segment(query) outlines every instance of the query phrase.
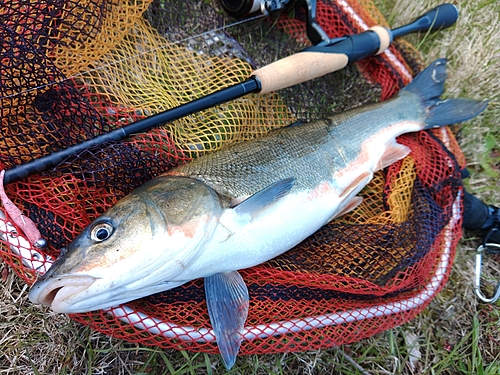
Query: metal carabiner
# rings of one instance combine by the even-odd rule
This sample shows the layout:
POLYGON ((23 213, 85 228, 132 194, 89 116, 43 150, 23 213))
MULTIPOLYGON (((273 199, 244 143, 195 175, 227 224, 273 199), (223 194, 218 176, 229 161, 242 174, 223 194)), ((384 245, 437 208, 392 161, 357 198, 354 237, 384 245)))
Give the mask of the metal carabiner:
POLYGON ((478 298, 482 301, 486 303, 495 303, 500 297, 500 279, 497 285, 494 294, 490 297, 486 297, 483 293, 481 289, 482 260, 484 252, 496 253, 500 252, 500 244, 492 243, 484 243, 479 245, 476 251, 475 276, 474 292, 478 298))

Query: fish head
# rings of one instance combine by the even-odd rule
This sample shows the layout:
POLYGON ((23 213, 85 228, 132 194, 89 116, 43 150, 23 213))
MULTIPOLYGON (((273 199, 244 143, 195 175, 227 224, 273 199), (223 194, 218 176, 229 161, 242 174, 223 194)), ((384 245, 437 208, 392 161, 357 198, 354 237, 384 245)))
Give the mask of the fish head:
POLYGON ((212 236, 222 211, 221 203, 217 194, 202 182, 189 178, 169 176, 162 176, 143 185, 124 198, 85 228, 69 245, 66 252, 59 257, 50 268, 31 288, 28 296, 32 302, 50 306, 55 312, 72 313, 90 311, 115 306, 121 303, 173 288, 187 281, 179 279, 179 275, 195 260, 212 236))

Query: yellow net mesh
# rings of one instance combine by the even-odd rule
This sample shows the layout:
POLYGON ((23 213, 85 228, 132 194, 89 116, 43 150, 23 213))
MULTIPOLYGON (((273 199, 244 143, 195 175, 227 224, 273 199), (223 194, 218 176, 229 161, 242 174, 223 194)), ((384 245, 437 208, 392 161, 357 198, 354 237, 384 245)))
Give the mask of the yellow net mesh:
MULTIPOLYGON (((238 58, 207 56, 200 51, 194 51, 165 39, 149 26, 144 19, 136 23, 129 33, 114 49, 99 60, 95 69, 83 75, 84 83, 93 90, 106 95, 111 105, 120 108, 132 108, 146 116, 172 108, 240 82, 250 76, 252 69, 249 63, 238 58)), ((270 130, 293 122, 293 117, 277 94, 259 96, 249 96, 180 120, 173 122, 162 127, 170 136, 178 149, 191 157, 195 157, 207 151, 219 150, 226 142, 233 143, 264 134, 270 130)))
POLYGON ((49 43, 47 47, 52 50, 50 57, 55 64, 67 77, 89 69, 100 58, 115 48, 116 44, 120 42, 130 31, 136 23, 141 21, 143 14, 152 1, 126 1, 114 0, 105 2, 90 0, 76 2, 63 2, 63 6, 57 10, 58 14, 53 18, 49 28, 52 39, 57 40, 57 44, 53 48, 49 43))

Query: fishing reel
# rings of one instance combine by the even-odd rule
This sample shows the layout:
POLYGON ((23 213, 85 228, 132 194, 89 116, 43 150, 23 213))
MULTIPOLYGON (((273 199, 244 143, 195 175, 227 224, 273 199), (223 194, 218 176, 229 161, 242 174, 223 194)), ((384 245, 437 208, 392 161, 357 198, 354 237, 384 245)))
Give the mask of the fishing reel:
POLYGON ((305 10, 306 14, 306 30, 309 40, 315 45, 324 42, 328 42, 330 39, 326 33, 319 25, 316 20, 316 0, 230 0, 219 0, 222 6, 228 14, 236 18, 243 19, 253 14, 276 15, 289 12, 292 8, 301 8, 305 10))
POLYGON ((274 1, 250 0, 221 0, 220 2, 222 6, 226 11, 230 15, 236 18, 245 18, 252 14, 256 13, 260 13, 266 15, 280 10, 284 10, 288 6, 291 1, 290 0, 274 1))

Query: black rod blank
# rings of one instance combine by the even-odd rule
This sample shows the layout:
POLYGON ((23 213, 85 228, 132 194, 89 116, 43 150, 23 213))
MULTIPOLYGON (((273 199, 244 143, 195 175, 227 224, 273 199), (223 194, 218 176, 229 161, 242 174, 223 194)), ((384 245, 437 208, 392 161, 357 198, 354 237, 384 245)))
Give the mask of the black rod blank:
POLYGON ((260 83, 254 76, 245 81, 217 91, 213 93, 176 107, 132 123, 69 147, 45 156, 17 166, 5 171, 4 184, 7 184, 15 182, 37 173, 52 169, 68 158, 94 146, 100 145, 110 141, 120 141, 134 134, 140 133, 169 122, 183 117, 215 106, 243 96, 249 93, 260 91, 260 83))

